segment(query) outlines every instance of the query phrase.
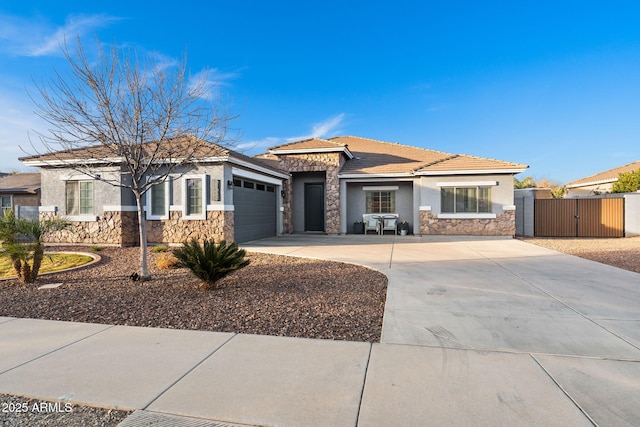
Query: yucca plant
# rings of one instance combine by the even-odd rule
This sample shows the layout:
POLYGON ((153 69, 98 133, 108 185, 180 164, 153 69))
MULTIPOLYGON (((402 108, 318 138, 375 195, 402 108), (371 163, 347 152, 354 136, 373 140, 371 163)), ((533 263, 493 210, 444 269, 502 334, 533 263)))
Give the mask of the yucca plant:
POLYGON ((202 287, 211 289, 215 288, 217 281, 232 272, 248 265, 250 261, 245 259, 246 251, 238 248, 237 243, 228 243, 224 240, 217 244, 214 241, 206 240, 201 245, 195 238, 188 242, 184 242, 182 247, 175 250, 174 255, 178 260, 180 266, 188 268, 202 283, 202 287))

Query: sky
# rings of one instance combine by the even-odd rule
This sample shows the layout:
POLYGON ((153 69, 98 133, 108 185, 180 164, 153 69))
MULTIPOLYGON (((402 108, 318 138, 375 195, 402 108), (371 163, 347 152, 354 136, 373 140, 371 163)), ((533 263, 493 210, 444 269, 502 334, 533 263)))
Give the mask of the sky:
POLYGON ((47 132, 47 127, 34 112, 34 82, 46 81, 68 67, 59 47, 63 41, 80 39, 88 51, 99 41, 135 47, 141 51, 155 53, 170 62, 180 60, 186 53, 190 72, 196 74, 208 68, 224 94, 225 106, 239 117, 230 125, 238 132, 237 150, 253 156, 270 147, 303 138, 353 135, 453 153, 486 157, 530 165, 528 170, 516 176, 566 183, 640 159, 640 3, 635 1, 428 1, 244 1, 240 0, 173 3, 138 1, 58 1, 3 0, 0 4, 0 171, 28 170, 16 159, 40 149, 36 132, 47 132))

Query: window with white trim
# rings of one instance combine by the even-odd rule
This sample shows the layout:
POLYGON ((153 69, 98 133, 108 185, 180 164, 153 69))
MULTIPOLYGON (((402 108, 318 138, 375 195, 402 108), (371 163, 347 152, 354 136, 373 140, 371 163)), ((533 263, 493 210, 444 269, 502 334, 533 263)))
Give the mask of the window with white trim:
POLYGON ((168 178, 163 182, 155 184, 147 191, 147 196, 146 205, 147 209, 146 213, 147 219, 156 220, 169 218, 170 192, 170 179, 168 178))
POLYGON ((491 213, 491 187, 479 186, 471 187, 441 187, 441 213, 491 213))
POLYGON ((93 181, 77 181, 69 180, 65 182, 65 211, 66 215, 76 216, 85 215, 92 215, 94 212, 94 190, 93 181))
POLYGON ((395 191, 379 190, 373 191, 365 191, 366 195, 366 213, 395 213, 396 210, 395 205, 395 191))
POLYGON ((6 212, 11 210, 12 208, 12 200, 11 196, 0 196, 0 206, 1 212, 0 212, 3 216, 6 212))
POLYGON ((195 175, 193 176, 185 176, 183 179, 183 218, 190 219, 206 219, 206 213, 207 175, 195 175))

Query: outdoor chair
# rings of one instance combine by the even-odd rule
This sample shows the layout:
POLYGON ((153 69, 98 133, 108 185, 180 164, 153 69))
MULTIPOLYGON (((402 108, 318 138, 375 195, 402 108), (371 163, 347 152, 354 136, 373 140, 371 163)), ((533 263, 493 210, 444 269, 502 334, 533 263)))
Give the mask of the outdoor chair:
POLYGON ((368 231, 375 231, 377 235, 379 232, 380 223, 378 219, 375 215, 367 214, 363 214, 364 230, 364 235, 368 234, 368 231))
POLYGON ((381 234, 384 234, 384 232, 389 230, 395 232, 393 233, 397 235, 397 217, 383 217, 382 222, 381 234))

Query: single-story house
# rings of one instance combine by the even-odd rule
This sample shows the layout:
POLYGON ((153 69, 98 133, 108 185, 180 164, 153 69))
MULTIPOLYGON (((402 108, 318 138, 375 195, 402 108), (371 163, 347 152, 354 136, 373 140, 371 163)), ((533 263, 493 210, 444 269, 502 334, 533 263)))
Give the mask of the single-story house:
POLYGON ((580 179, 570 182, 565 185, 567 191, 565 198, 587 197, 611 192, 614 183, 617 182, 618 178, 621 173, 632 172, 640 169, 640 161, 636 161, 631 163, 580 179))
POLYGON ((13 174, 4 174, 0 179, 0 207, 2 215, 7 211, 11 210, 18 216, 28 218, 38 218, 38 207, 40 204, 40 192, 41 182, 40 173, 15 173, 13 174))
MULTIPOLYGON (((515 232, 515 216, 513 175, 526 170, 527 165, 465 155, 447 153, 353 136, 326 139, 314 138, 273 147, 264 154, 252 158, 212 143, 214 154, 196 157, 194 162, 164 183, 155 185, 147 194, 145 207, 149 243, 180 243, 191 237, 233 240, 240 242, 286 233, 315 232, 330 234, 354 233, 354 223, 387 215, 395 220, 408 222, 412 234, 487 235, 513 236, 515 232)), ((57 215, 66 217, 76 224, 75 228, 61 232, 52 240, 72 243, 135 244, 138 238, 135 202, 132 192, 106 184, 107 179, 127 179, 117 160, 101 161, 94 148, 74 151, 73 157, 91 161, 102 178, 95 179, 77 173, 60 156, 44 155, 21 158, 26 165, 40 167, 42 174, 42 199, 41 216, 57 215)))

